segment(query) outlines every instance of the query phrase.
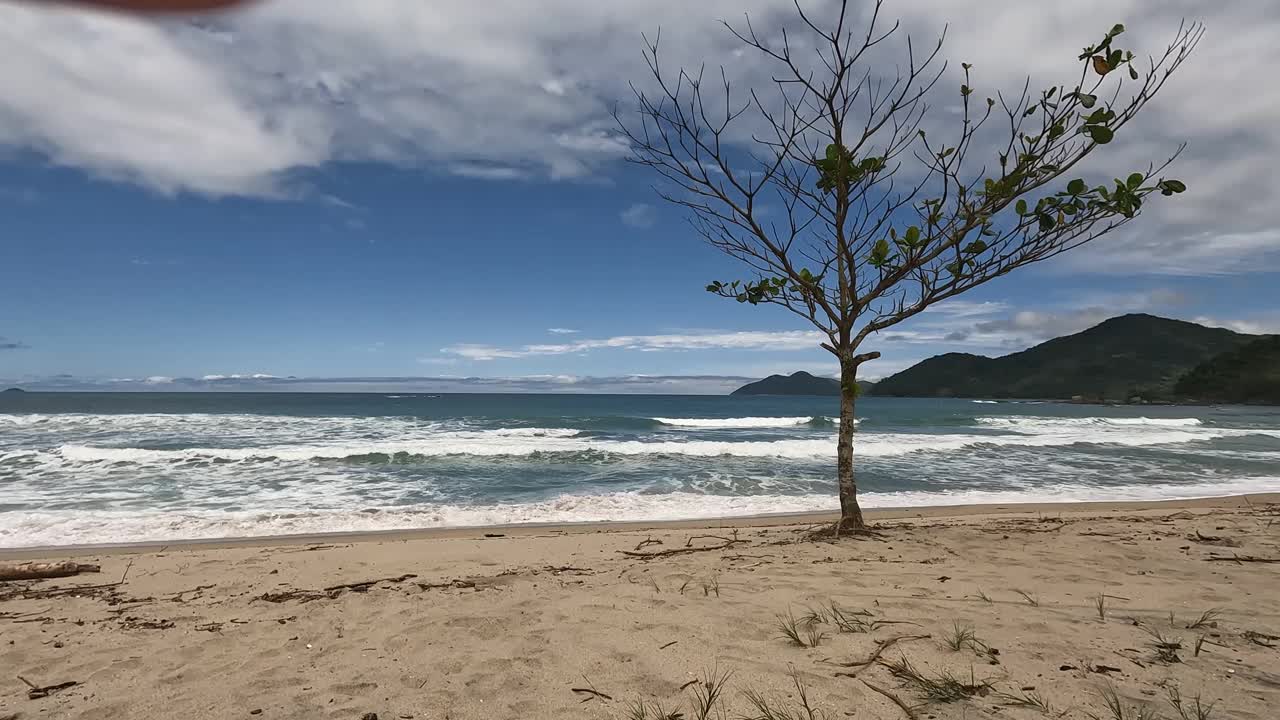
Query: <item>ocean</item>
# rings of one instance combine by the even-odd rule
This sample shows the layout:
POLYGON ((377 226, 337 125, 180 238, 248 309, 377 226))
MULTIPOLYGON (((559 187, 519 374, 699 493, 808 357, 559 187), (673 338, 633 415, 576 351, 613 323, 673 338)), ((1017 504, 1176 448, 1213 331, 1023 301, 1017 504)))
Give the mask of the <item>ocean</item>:
MULTIPOLYGON (((523 523, 687 519, 835 509, 836 398, 781 397, 542 395, 33 393, 0 395, 0 548, 523 523)), ((862 501, 867 508, 976 503, 1168 499, 1280 491, 1280 408, 1118 406, 869 397, 859 400, 855 459, 862 501)))

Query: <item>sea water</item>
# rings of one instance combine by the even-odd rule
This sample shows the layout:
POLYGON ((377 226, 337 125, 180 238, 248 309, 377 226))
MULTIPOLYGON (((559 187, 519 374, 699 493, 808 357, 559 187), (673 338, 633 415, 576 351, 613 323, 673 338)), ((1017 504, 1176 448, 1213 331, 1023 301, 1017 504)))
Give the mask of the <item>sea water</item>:
MULTIPOLYGON (((0 394, 0 547, 14 547, 545 522, 664 520, 829 510, 835 509, 835 457, 838 405, 836 398, 576 395, 186 394, 0 394)), ((1280 491, 1280 409, 1225 407, 1118 407, 1040 403, 868 397, 858 401, 854 460, 863 504, 871 508, 976 503, 1165 499, 1280 491)))

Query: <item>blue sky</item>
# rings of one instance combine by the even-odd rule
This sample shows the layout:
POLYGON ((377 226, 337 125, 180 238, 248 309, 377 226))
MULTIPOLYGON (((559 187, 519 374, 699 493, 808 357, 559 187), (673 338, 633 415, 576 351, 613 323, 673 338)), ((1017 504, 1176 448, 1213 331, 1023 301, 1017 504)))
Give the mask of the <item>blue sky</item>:
MULTIPOLYGON (((802 320, 777 309, 741 306, 704 292, 707 281, 744 276, 735 263, 697 240, 678 212, 655 198, 643 169, 625 164, 606 118, 620 78, 639 77, 639 40, 627 28, 679 16, 680 4, 660 1, 599 16, 567 1, 511 16, 442 2, 439 18, 404 20, 416 3, 373 2, 354 19, 283 0, 239 16, 156 25, 123 18, 0 5, 0 39, 16 56, 0 73, 0 382, 34 387, 150 388, 273 387, 274 377, 309 378, 308 388, 429 387, 415 377, 490 377, 490 381, 436 380, 432 389, 501 388, 720 391, 744 378, 800 369, 831 374, 835 367, 802 320), (130 52, 155 63, 149 74, 130 71, 130 52)), ((1280 330, 1277 212, 1259 198, 1280 184, 1253 154, 1225 154, 1247 140, 1272 159, 1280 142, 1266 128, 1280 117, 1280 92, 1259 90, 1225 127, 1183 107, 1159 106, 1135 153, 1168 136, 1190 139, 1188 199, 1095 246, 985 286, 872 341, 886 357, 863 368, 869 376, 886 375, 941 351, 1005 353, 1125 312, 1148 312, 1259 332, 1280 330)), ((1260 1, 1214 11, 1204 63, 1224 51, 1229 29, 1254 65, 1278 61, 1275 49, 1247 29, 1277 13, 1260 1)), ((676 41, 676 54, 731 52, 712 21, 734 2, 693 12, 676 41)), ((993 3, 989 21, 1016 22, 1049 38, 1053 28, 1011 3, 993 3)), ((901 2, 907 22, 929 25, 929 2, 901 2)), ((951 36, 958 53, 978 46, 980 22, 951 36)), ((755 0, 748 9, 767 19, 779 3, 755 0)), ((1214 76, 1191 67, 1187 87, 1214 76)), ((1151 23, 1164 31, 1170 20, 1157 14, 1151 23)))

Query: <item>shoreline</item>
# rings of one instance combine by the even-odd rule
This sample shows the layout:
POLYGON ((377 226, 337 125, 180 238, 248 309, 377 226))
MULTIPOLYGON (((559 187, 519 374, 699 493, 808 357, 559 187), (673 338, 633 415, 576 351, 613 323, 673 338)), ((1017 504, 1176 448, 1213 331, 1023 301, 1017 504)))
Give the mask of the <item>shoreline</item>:
MULTIPOLYGON (((835 522, 839 514, 829 511, 672 520, 636 521, 590 521, 571 523, 532 523, 310 533, 92 544, 53 545, 9 548, 0 547, 0 561, 91 554, 109 556, 162 551, 169 548, 191 550, 286 547, 334 542, 357 543, 444 539, 482 539, 487 536, 528 537, 553 533, 564 535, 649 531, 783 527, 835 522)), ((1118 512, 1135 512, 1162 509, 1244 509, 1256 504, 1280 503, 1280 493, 1250 493, 1244 494, 1165 500, 970 504, 864 509, 869 521, 960 519, 976 519, 1034 514, 1082 514, 1100 516, 1118 512)))

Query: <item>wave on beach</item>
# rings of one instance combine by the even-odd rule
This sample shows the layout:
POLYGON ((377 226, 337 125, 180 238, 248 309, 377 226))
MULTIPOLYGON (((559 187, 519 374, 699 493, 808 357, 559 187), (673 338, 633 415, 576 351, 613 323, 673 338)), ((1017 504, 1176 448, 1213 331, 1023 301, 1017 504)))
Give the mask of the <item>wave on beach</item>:
MULTIPOLYGON (((46 413, 0 414, 0 547, 518 523, 699 518, 832 509, 837 421, 827 400, 761 401, 755 407, 802 412, 727 413, 697 412, 698 400, 680 414, 651 412, 620 399, 591 402, 575 413, 544 406, 506 417, 489 414, 306 414, 231 412, 46 413)), ((984 406, 980 416, 971 402, 865 402, 858 406, 866 415, 854 438, 864 502, 870 507, 1121 499, 1164 499, 1278 490, 1273 459, 1280 454, 1280 424, 1269 417, 1152 416, 1039 406, 1030 414, 1006 414, 984 406)), ((383 408, 402 407, 414 398, 378 398, 383 408)), ((451 402, 437 397, 422 407, 451 402)))

